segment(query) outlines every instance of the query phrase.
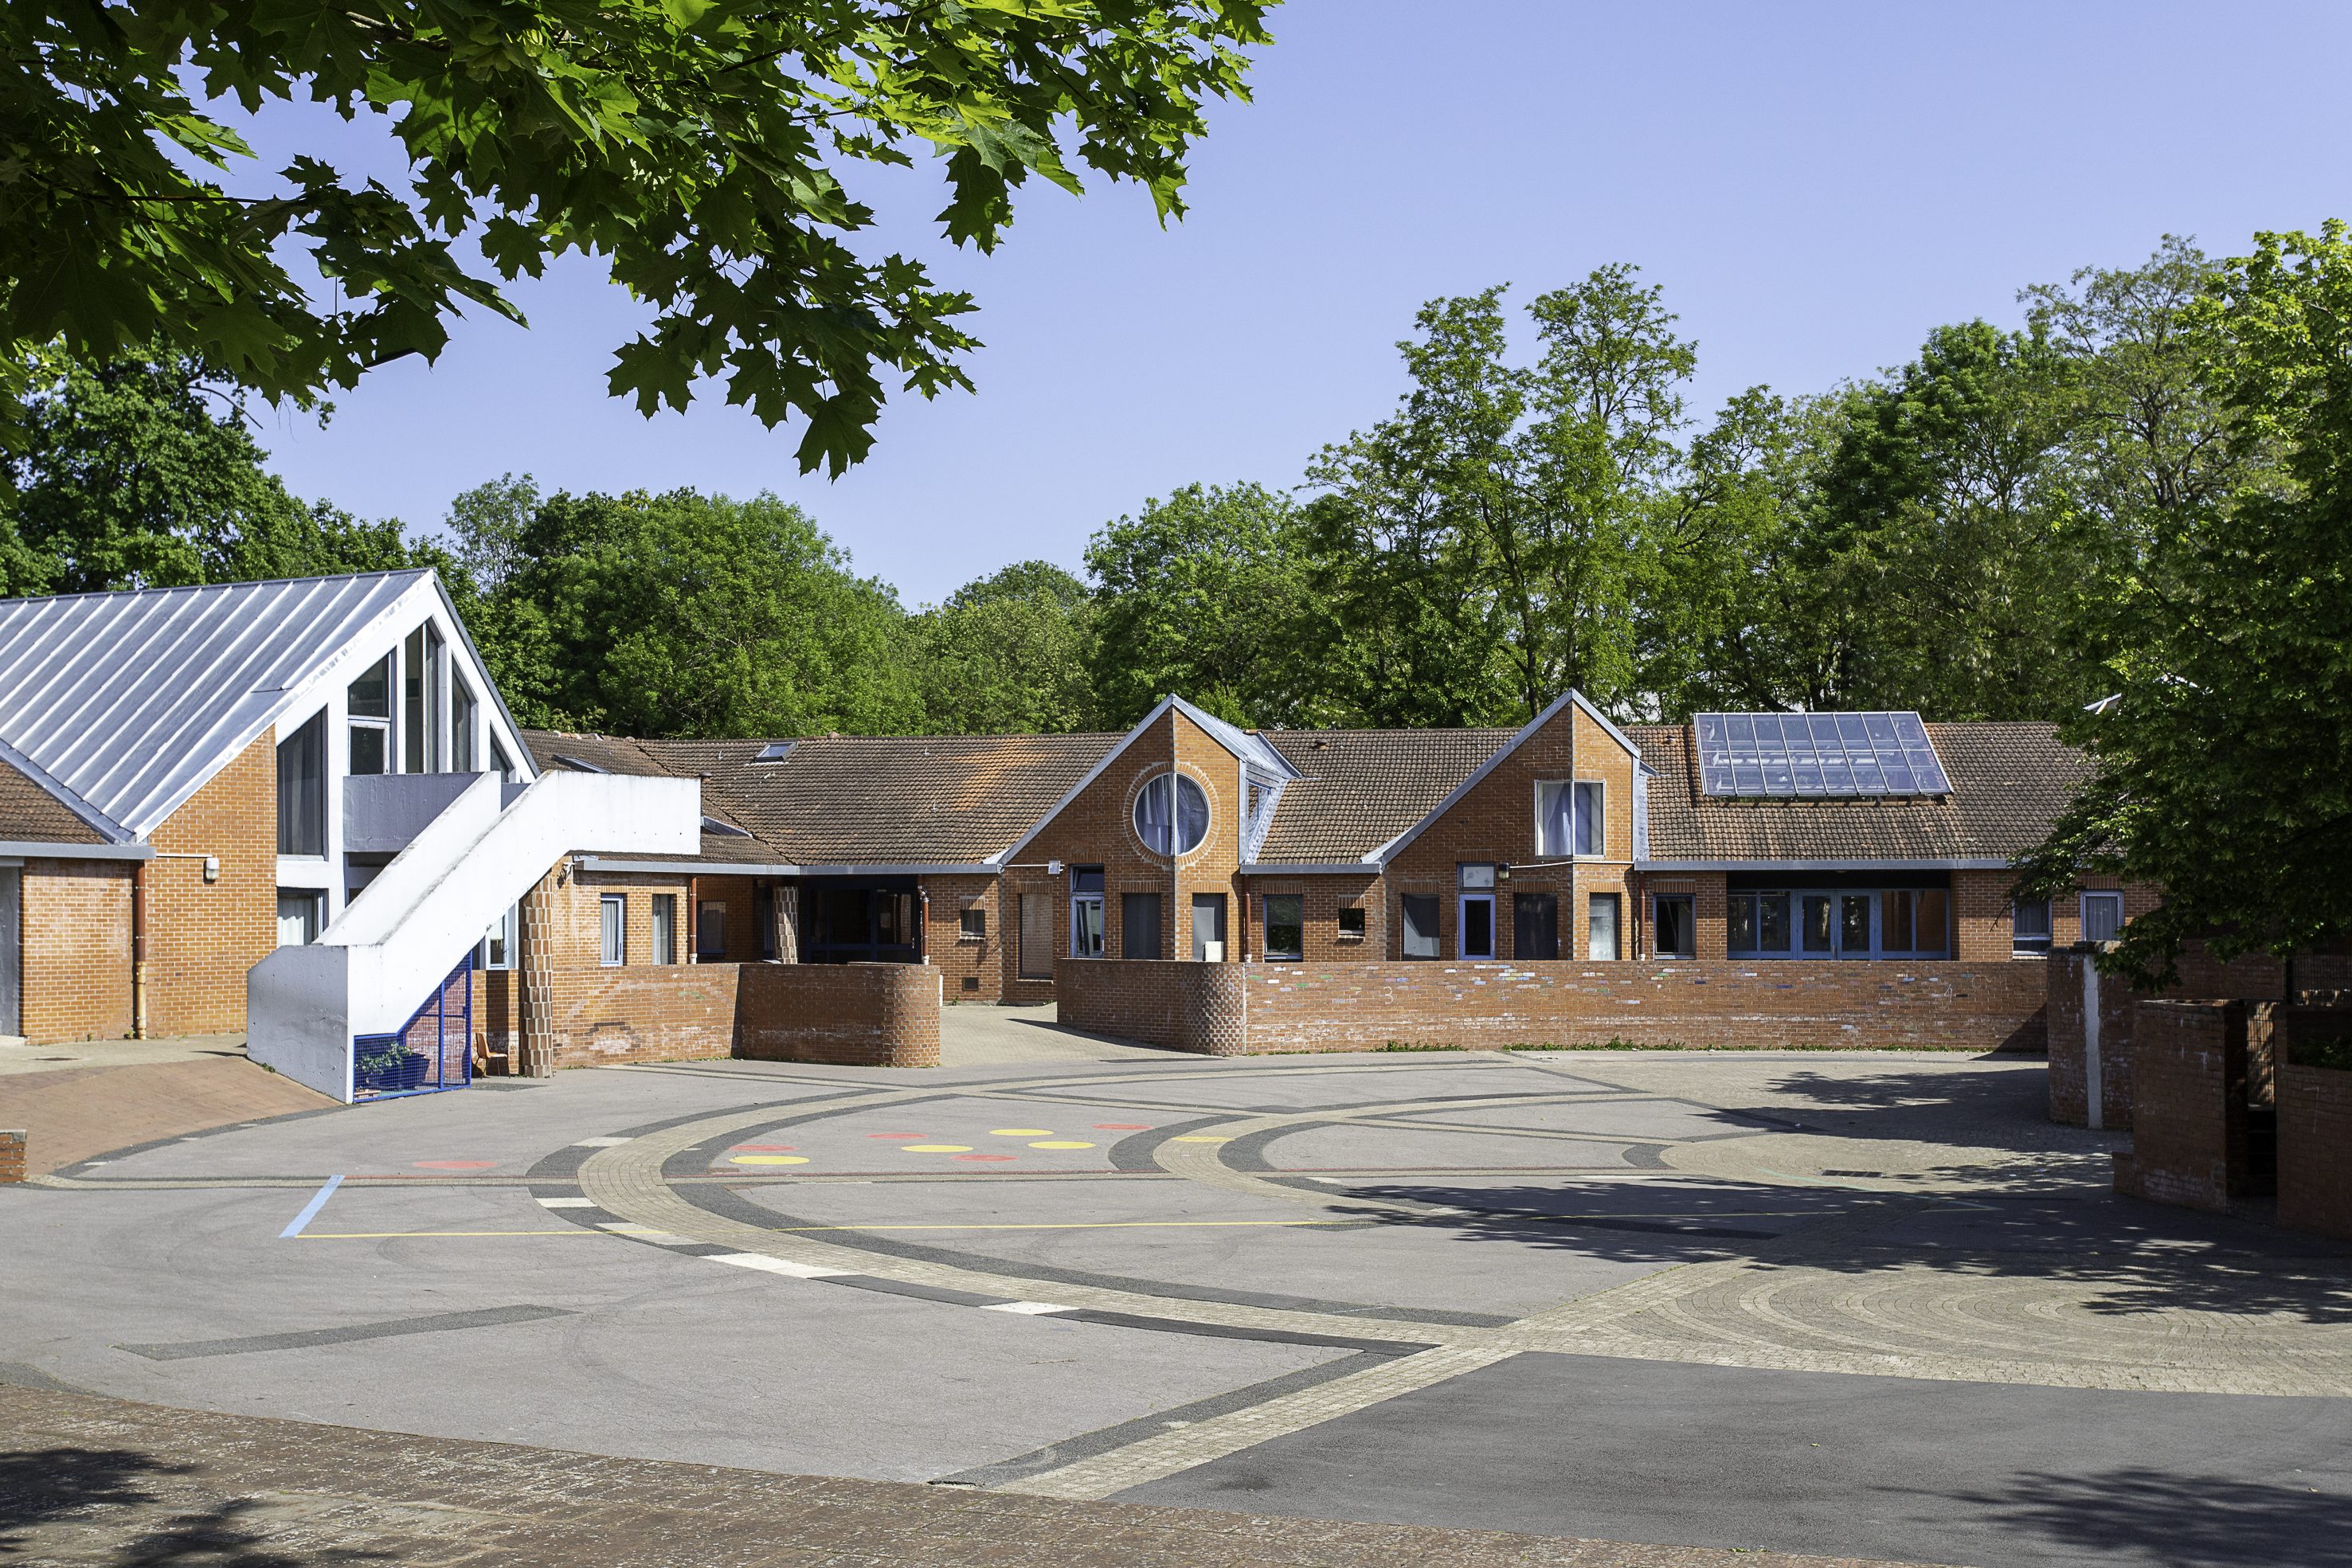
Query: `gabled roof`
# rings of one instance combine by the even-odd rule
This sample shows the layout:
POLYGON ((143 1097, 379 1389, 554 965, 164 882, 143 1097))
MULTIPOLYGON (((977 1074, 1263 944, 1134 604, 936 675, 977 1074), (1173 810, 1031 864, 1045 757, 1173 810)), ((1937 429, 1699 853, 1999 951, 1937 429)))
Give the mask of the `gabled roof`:
POLYGON ((35 768, 10 748, 0 744, 0 841, 57 842, 92 845, 119 841, 92 822, 68 794, 45 783, 35 768))
POLYGON ((432 573, 417 570, 331 578, 238 583, 0 601, 0 738, 111 826, 110 838, 144 836, 278 717, 317 666, 432 573))
POLYGON ((1703 792, 1690 729, 1683 726, 1636 727, 1632 735, 1659 776, 1650 785, 1651 859, 1657 862, 1900 862, 2008 863, 2040 842, 2089 768, 2084 755, 2058 740, 2054 725, 2034 723, 1966 723, 1926 726, 1953 788, 1949 796, 1811 799, 1718 797, 1703 792))
POLYGON ((1360 862, 1421 821, 1509 742, 1514 732, 1499 728, 1478 729, 1268 732, 1265 738, 1291 762, 1301 777, 1284 788, 1272 825, 1255 859, 1258 864, 1337 864, 1360 862))
POLYGON ((1637 770, 1645 770, 1650 767, 1633 740, 1574 688, 1570 689, 1510 736, 1507 741, 1477 765, 1454 789, 1395 838, 1379 847, 1371 857, 1384 864, 1443 816, 1508 756, 1573 705, 1621 746, 1632 758, 1637 770))

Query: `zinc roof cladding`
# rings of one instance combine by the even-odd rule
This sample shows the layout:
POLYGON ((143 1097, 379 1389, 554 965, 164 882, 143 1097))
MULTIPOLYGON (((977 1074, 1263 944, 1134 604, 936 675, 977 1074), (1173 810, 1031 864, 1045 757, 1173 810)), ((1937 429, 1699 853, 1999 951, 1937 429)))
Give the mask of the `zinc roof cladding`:
POLYGON ((106 836, 70 806, 22 770, 0 758, 0 840, 29 841, 97 844, 108 842, 106 836))
POLYGON ((1641 726, 1628 732, 1660 775, 1650 786, 1651 858, 1662 861, 2014 860, 2041 841, 2088 768, 2084 755, 2058 740, 2054 726, 2036 723, 1961 723, 1926 726, 1952 786, 1949 796, 1822 799, 1713 797, 1703 793, 1692 733, 1685 726, 1641 726))
POLYGON ((677 771, 703 774, 712 800, 784 859, 802 865, 977 864, 1001 854, 1044 818, 1123 737, 1114 734, 1002 737, 815 737, 799 740, 782 762, 756 762, 762 741, 645 742, 645 749, 677 771))
POLYGON ((1276 813, 1256 858, 1258 863, 1332 864, 1359 862, 1421 821, 1466 779, 1510 741, 1515 730, 1484 729, 1265 731, 1265 737, 1302 776, 1284 788, 1276 813))
POLYGON ((163 821, 226 759, 279 716, 292 689, 431 573, 414 570, 331 578, 260 581, 0 601, 0 737, 130 836, 142 836, 163 821))

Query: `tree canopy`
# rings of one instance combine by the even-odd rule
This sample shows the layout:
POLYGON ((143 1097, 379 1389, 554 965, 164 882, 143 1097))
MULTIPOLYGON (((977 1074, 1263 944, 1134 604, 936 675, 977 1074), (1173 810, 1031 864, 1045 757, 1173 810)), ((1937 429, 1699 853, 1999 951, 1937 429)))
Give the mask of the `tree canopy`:
POLYGON ((450 315, 468 305, 521 320, 499 287, 571 252, 593 256, 656 314, 649 330, 618 349, 609 383, 646 411, 688 404, 698 378, 715 378, 767 425, 802 419, 801 467, 839 471, 866 454, 889 382, 926 395, 967 385, 969 295, 936 285, 919 261, 856 246, 877 215, 847 183, 856 165, 910 165, 919 152, 937 157, 948 192, 939 228, 954 244, 992 250, 1013 220, 1014 193, 1034 175, 1076 193, 1087 172, 1145 186, 1163 220, 1181 214, 1186 160, 1212 99, 1246 96, 1244 47, 1265 43, 1264 0, 1018 0, 910 6, 882 0, 285 0, 264 6, 223 0, 23 0, 0 11, 0 435, 13 425, 19 386, 5 378, 39 344, 105 362, 156 340, 264 396, 307 405, 389 360, 440 351, 450 315), (224 105, 257 117, 301 101, 383 128, 406 172, 387 184, 303 153, 266 179, 224 105))

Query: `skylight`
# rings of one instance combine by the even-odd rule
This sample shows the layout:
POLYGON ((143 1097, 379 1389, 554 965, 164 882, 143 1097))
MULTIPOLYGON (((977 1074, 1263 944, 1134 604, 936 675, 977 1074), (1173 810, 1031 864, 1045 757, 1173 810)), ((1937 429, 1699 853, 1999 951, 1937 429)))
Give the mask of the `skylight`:
POLYGON ((1842 798, 1949 794, 1950 782, 1916 711, 1823 714, 1701 714, 1694 716, 1703 791, 1711 796, 1762 798, 1842 798))
POLYGON ((769 763, 782 761, 789 756, 793 747, 794 742, 785 741, 771 743, 763 747, 752 760, 757 762, 769 763))

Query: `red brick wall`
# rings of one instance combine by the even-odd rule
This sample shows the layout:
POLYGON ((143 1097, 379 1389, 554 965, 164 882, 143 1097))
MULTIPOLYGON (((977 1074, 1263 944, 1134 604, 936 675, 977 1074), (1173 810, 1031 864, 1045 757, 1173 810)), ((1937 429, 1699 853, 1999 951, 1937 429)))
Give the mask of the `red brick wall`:
MULTIPOLYGON (((1392 942, 1402 948, 1401 913, 1391 913, 1385 891, 1387 883, 1379 876, 1260 876, 1247 878, 1248 951, 1262 957, 1264 943, 1265 898, 1293 894, 1302 897, 1304 961, 1310 964, 1377 958, 1392 942), (1366 930, 1362 938, 1342 938, 1338 928, 1340 910, 1362 908, 1366 930)), ((1228 906, 1228 955, 1238 958, 1233 940, 1234 934, 1233 905, 1228 906)), ((1191 957, 1189 941, 1182 957, 1191 957)))
MULTIPOLYGON (((1714 962, 1588 964, 1564 960, 1534 964, 1434 962, 1243 966, 1238 972, 1248 1051, 1373 1050, 1391 1042, 1481 1047, 1597 1044, 1612 1040, 1727 1049, 1893 1048, 1990 1051, 2038 1049, 2042 1042, 2040 972, 2025 966, 1892 962, 1735 964, 1714 962)), ((1064 967, 1059 1018, 1066 1026, 1190 1049, 1181 1018, 1185 1009, 1231 1009, 1185 988, 1207 966, 1070 962, 1064 967)))
POLYGON ((996 878, 978 875, 929 876, 919 879, 925 919, 924 951, 929 964, 939 970, 947 1001, 995 1002, 1001 998, 1012 961, 1010 954, 1016 934, 1007 928, 1009 900, 1000 899, 996 878), (967 906, 979 910, 985 928, 981 937, 967 939, 961 934, 961 916, 967 906))
POLYGON ((2275 1019, 2278 1051, 2276 1102, 2278 1137, 2277 1213, 2280 1224, 2352 1240, 2352 1070, 2315 1064, 2319 1058, 2341 1062, 2352 1050, 2352 1008, 2282 1008, 2275 1019))
POLYGON ((763 958, 758 888, 752 877, 737 875, 703 875, 694 879, 695 913, 688 931, 681 933, 680 957, 699 956, 700 909, 705 904, 719 904, 724 910, 723 949, 718 960, 735 963, 756 963, 763 958))
POLYGON ((1068 1027, 1207 1055, 1244 1055, 1248 1049, 1244 1010, 1245 977, 1258 967, 1239 964, 1064 958, 1057 967, 1057 1021, 1068 1027))
POLYGON ((0 1185, 20 1183, 26 1178, 27 1143, 26 1132, 20 1130, 0 1130, 0 1185))
POLYGON ((929 965, 859 963, 845 965, 759 964, 742 967, 736 1054, 747 1059, 900 1068, 937 1067, 940 1059, 940 971, 929 965))
POLYGON ((131 956, 132 862, 27 859, 23 869, 21 918, 22 1029, 34 1041, 124 1038, 132 1029, 131 956))
POLYGON ((276 735, 266 732, 207 781, 149 835, 160 856, 145 866, 147 953, 146 1030, 155 1037, 239 1031, 246 1026, 247 975, 277 945, 276 735), (220 862, 218 881, 206 883, 198 857, 210 854, 220 862))
MULTIPOLYGON (((2090 962, 2088 953, 2059 950, 2042 961, 2047 982, 2049 1117, 2059 1124, 2087 1125, 2087 1046, 2084 1022, 2084 972, 2090 962)), ((2133 1021, 2140 997, 2119 978, 2102 976, 2099 989, 2102 1122, 2105 1129, 2128 1130, 2132 1124, 2133 1021)))
POLYGON ((2155 1000, 2139 1003, 2133 1028, 2135 1094, 2132 1152, 2116 1159, 2116 1189, 2126 1195, 2218 1212, 2246 1191, 2246 1062, 2248 1005, 2242 1002, 2155 1000))

